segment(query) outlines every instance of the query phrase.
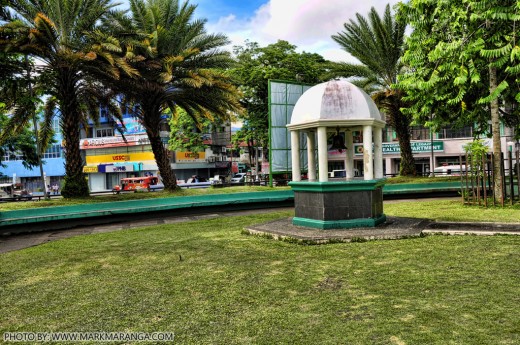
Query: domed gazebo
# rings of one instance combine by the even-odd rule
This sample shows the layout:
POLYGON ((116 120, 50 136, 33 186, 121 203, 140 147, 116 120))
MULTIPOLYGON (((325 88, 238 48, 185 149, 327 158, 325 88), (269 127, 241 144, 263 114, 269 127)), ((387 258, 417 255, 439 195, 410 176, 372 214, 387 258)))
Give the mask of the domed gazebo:
POLYGON ((287 126, 291 133, 292 180, 290 184, 295 193, 295 216, 292 224, 325 229, 332 228, 347 228, 367 226, 374 226, 385 221, 382 203, 383 167, 382 146, 382 132, 385 124, 377 107, 368 94, 348 81, 342 80, 334 80, 311 87, 298 100, 293 110, 291 121, 287 126), (334 133, 343 147, 341 132, 344 132, 346 156, 345 164, 346 180, 329 182, 328 173, 328 151, 327 138, 330 133, 334 133), (363 135, 363 180, 354 178, 354 158, 353 131, 361 131, 363 135), (300 153, 300 133, 305 133, 307 141, 308 173, 308 181, 301 181, 300 153), (316 171, 315 151, 317 143, 318 152, 318 171, 316 171))

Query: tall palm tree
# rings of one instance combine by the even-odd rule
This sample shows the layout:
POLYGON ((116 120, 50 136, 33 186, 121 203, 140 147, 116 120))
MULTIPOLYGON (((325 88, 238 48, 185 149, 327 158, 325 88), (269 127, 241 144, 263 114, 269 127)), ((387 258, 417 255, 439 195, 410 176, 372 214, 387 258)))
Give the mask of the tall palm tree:
MULTIPOLYGON (((98 30, 99 22, 114 6, 109 0, 10 0, 9 7, 15 14, 10 18, 3 17, 9 21, 0 27, 0 49, 10 52, 33 56, 38 59, 38 72, 42 81, 39 85, 48 96, 45 114, 47 125, 57 110, 60 117, 60 123, 64 141, 66 178, 62 193, 66 197, 87 196, 89 192, 87 183, 82 170, 84 163, 79 150, 80 132, 80 124, 86 122, 87 117, 97 118, 100 103, 110 103, 110 95, 103 86, 103 81, 118 78, 122 73, 133 76, 138 73, 127 64, 125 59, 116 55, 122 51, 117 40, 98 30)), ((28 121, 27 115, 31 112, 17 111, 8 125, 3 129, 3 133, 14 133, 28 121)), ((115 107, 110 108, 116 112, 115 107)))
POLYGON ((240 111, 237 91, 230 78, 224 71, 232 62, 229 53, 219 49, 229 42, 222 34, 207 34, 204 27, 206 20, 196 20, 192 18, 197 7, 186 2, 181 3, 177 0, 130 0, 131 18, 120 18, 112 21, 112 29, 119 34, 128 34, 131 30, 142 39, 140 44, 129 43, 127 54, 132 57, 144 47, 148 48, 141 52, 147 59, 134 60, 133 66, 139 71, 141 78, 122 78, 115 86, 126 97, 125 101, 137 105, 134 114, 141 122, 147 133, 165 188, 171 190, 176 189, 176 177, 171 168, 168 153, 160 137, 160 130, 167 108, 174 114, 176 105, 181 108, 198 123, 203 118, 214 118, 229 119, 230 113, 240 111))
POLYGON ((398 76, 403 66, 401 61, 404 51, 404 39, 405 23, 395 20, 388 4, 382 18, 372 6, 367 19, 358 13, 356 15, 357 22, 351 19, 349 23, 344 23, 344 31, 332 36, 333 40, 339 44, 343 49, 359 60, 361 64, 343 63, 336 64, 332 70, 333 77, 353 77, 357 79, 355 83, 366 89, 372 96, 377 105, 385 112, 387 123, 395 129, 399 142, 401 154, 400 175, 416 175, 415 163, 410 144, 410 129, 411 117, 404 114, 400 110, 404 105, 402 92, 394 87, 398 76))

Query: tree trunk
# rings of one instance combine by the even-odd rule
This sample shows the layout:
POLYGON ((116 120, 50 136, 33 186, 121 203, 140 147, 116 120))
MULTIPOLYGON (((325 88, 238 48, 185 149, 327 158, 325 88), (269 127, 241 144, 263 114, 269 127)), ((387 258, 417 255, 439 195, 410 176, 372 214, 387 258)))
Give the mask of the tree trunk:
POLYGON ((416 174, 415 162, 412 151, 411 147, 410 136, 410 121, 408 117, 400 112, 401 111, 396 111, 393 115, 392 123, 393 123, 399 143, 401 160, 399 174, 402 176, 415 176, 416 174))
POLYGON ((76 98, 75 84, 73 78, 67 78, 69 70, 62 71, 64 77, 62 78, 60 107, 61 115, 61 122, 62 134, 64 138, 65 172, 66 173, 64 186, 61 193, 66 198, 74 198, 89 197, 89 192, 88 183, 83 172, 84 165, 80 150, 80 141, 79 110, 78 102, 76 98))
MULTIPOLYGON (((32 119, 36 145, 37 159, 40 172, 40 176, 43 187, 44 195, 44 200, 50 200, 50 191, 47 190, 42 160, 42 150, 39 138, 39 134, 36 115, 35 110, 33 105, 30 110, 32 119)), ((29 92, 31 99, 34 95, 32 86, 31 75, 31 69, 28 58, 26 53, 24 62, 25 62, 27 77, 29 92)))
POLYGON ((165 190, 172 191, 176 190, 177 188, 176 176, 171 168, 168 152, 164 146, 158 131, 151 131, 147 129, 147 132, 155 158, 164 187, 165 190))
MULTIPOLYGON (((500 169, 501 165, 501 153, 500 130, 500 121, 499 112, 498 99, 494 99, 496 100, 491 101, 490 107, 491 117, 492 132, 493 154, 494 158, 493 173, 494 195, 497 201, 502 199, 502 185, 500 169)), ((497 87, 497 74, 496 67, 489 66, 489 71, 490 74, 489 89, 491 95, 497 87)))

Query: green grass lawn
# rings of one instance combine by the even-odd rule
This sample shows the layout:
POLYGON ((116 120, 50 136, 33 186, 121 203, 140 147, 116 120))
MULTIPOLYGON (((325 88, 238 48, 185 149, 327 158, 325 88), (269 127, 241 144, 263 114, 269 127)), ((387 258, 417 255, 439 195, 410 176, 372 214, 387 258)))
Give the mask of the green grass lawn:
POLYGON ((0 255, 0 334, 7 331, 58 331, 67 332, 106 331, 175 332, 175 344, 520 344, 520 236, 429 236, 422 238, 306 246, 241 234, 244 226, 290 216, 290 212, 274 212, 244 217, 229 217, 77 237, 0 255))
POLYGON ((520 204, 518 203, 512 206, 508 205, 504 207, 488 207, 473 205, 463 205, 461 199, 441 200, 436 200, 420 201, 414 200, 393 202, 384 204, 384 213, 389 216, 420 218, 424 218, 436 221, 476 222, 520 223, 520 204))

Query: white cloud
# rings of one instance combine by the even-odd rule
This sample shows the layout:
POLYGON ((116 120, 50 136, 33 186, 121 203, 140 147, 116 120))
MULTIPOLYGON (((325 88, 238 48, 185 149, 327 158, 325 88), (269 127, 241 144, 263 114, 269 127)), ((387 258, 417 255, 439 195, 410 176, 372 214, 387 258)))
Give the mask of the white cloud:
POLYGON ((209 31, 226 33, 234 45, 242 45, 246 39, 258 42, 261 46, 276 42, 279 39, 286 40, 298 47, 299 51, 303 51, 320 54, 326 58, 335 61, 356 61, 349 54, 341 50, 337 44, 332 40, 331 36, 343 30, 343 24, 351 19, 355 19, 355 14, 359 13, 366 17, 371 7, 375 7, 377 11, 381 14, 389 1, 392 5, 398 0, 372 0, 368 1, 350 0, 271 0, 259 8, 252 17, 245 19, 238 18, 231 14, 226 17, 221 17, 217 23, 208 23, 209 31))

